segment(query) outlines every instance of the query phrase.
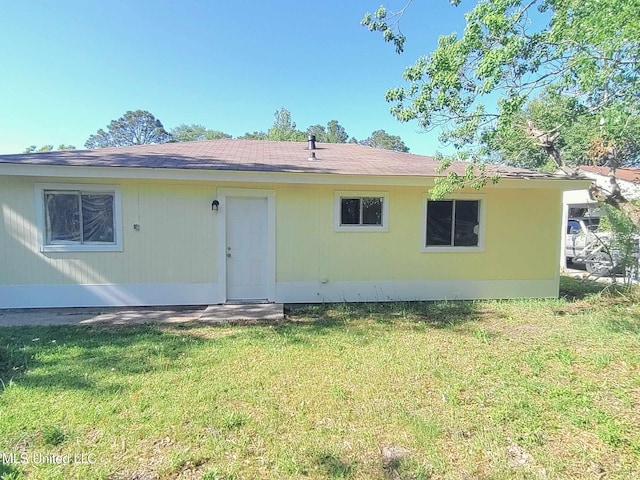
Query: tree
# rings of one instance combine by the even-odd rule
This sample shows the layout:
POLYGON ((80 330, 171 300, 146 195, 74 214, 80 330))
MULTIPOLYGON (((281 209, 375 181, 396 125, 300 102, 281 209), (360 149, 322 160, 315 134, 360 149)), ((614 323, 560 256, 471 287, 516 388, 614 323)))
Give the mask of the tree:
POLYGON ((371 136, 359 143, 362 145, 368 146, 376 148, 391 150, 401 152, 408 152, 409 148, 404 143, 399 136, 394 136, 389 134, 384 130, 377 130, 372 132, 371 136))
POLYGON ((241 139, 254 140, 267 140, 268 138, 267 133, 262 131, 255 131, 253 132, 248 132, 237 138, 241 139))
POLYGON ((558 94, 550 90, 532 100, 519 112, 514 117, 513 128, 498 128, 492 132, 487 132, 483 140, 488 152, 494 152, 497 159, 506 163, 527 168, 555 171, 559 166, 563 168, 585 164, 607 166, 634 166, 638 164, 640 133, 640 122, 637 116, 626 114, 607 115, 602 111, 594 113, 576 97, 558 94), (609 151, 606 145, 616 146, 609 151))
POLYGON ((326 143, 327 133, 325 127, 319 124, 315 124, 317 125, 312 125, 307 128, 307 134, 315 136, 317 142, 326 143))
MULTIPOLYGON (((458 158, 475 160, 500 159, 507 163, 519 158, 514 148, 494 150, 501 140, 520 138, 524 150, 535 146, 556 166, 563 169, 578 158, 616 167, 638 157, 637 142, 630 141, 638 115, 640 56, 640 0, 487 0, 477 4, 466 16, 466 27, 462 36, 454 34, 440 37, 437 49, 405 70, 404 77, 409 85, 390 89, 386 94, 393 115, 402 122, 416 120, 424 129, 441 128, 441 141, 456 147, 458 158), (554 122, 544 121, 535 111, 552 105, 556 117, 554 122), (574 134, 579 130, 585 137, 579 142, 574 134), (567 105, 568 99, 573 99, 575 105, 567 105)), ((373 14, 366 14, 362 22, 371 30, 381 32, 385 40, 394 44, 398 52, 402 52, 406 38, 398 26, 411 4, 410 0, 400 11, 393 13, 381 7, 373 14)), ((613 184, 611 192, 594 192, 617 208, 629 209, 613 184)), ((446 181, 451 184, 442 190, 457 188, 474 179, 462 179, 449 175, 446 181)), ((457 6, 461 0, 451 0, 457 6)))
POLYGON ((290 112, 283 107, 274 113, 274 123, 267 133, 267 139, 274 141, 305 141, 307 137, 305 133, 296 129, 296 124, 292 120, 290 112))
POLYGON ((346 143, 349 137, 343 126, 341 126, 337 120, 330 120, 327 124, 326 128, 319 124, 308 127, 307 132, 308 135, 315 135, 317 141, 323 143, 346 143))
POLYGON ((36 145, 32 145, 27 148, 22 152, 26 154, 31 153, 40 153, 49 152, 54 150, 54 146, 50 144, 48 145, 44 145, 38 148, 36 145))
POLYGON ((337 120, 330 120, 327 124, 327 128, 326 143, 346 143, 349 137, 344 127, 339 124, 337 120))
POLYGON ((230 135, 220 131, 211 130, 200 124, 193 124, 189 125, 185 124, 181 124, 170 131, 171 139, 177 142, 183 142, 222 139, 223 138, 232 138, 230 135))
MULTIPOLYGON (((33 153, 41 153, 53 151, 55 150, 53 145, 49 144, 50 145, 44 145, 38 148, 36 145, 32 145, 26 148, 23 152, 24 154, 33 153)), ((76 148, 75 146, 71 145, 60 144, 56 150, 75 150, 76 148)))
POLYGON ((84 146, 91 149, 97 148, 131 146, 135 145, 165 143, 171 139, 170 135, 164 128, 160 121, 147 111, 141 110, 127 111, 123 116, 116 120, 112 120, 108 126, 106 131, 99 129, 96 134, 90 136, 84 146))

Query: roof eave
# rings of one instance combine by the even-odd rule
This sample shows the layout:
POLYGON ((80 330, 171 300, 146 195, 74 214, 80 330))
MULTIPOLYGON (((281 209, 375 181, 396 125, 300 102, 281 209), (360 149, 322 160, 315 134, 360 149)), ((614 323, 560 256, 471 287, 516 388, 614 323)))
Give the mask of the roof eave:
MULTIPOLYGON (((259 171, 243 170, 185 169, 134 167, 71 166, 0 163, 0 175, 15 176, 101 179, 167 180, 176 181, 219 182, 282 183, 352 185, 370 185, 433 186, 437 177, 432 175, 384 175, 329 173, 259 171)), ((541 188, 567 190, 576 190, 586 188, 590 185, 591 180, 546 177, 548 178, 533 177, 502 177, 497 184, 488 186, 496 188, 541 188)))

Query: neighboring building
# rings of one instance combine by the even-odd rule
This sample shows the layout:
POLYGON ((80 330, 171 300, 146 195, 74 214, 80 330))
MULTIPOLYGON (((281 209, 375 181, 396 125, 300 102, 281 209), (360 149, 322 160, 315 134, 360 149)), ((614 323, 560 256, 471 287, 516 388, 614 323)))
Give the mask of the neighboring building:
MULTIPOLYGON (((615 170, 615 177, 620 188, 622 195, 629 200, 636 200, 640 199, 640 168, 619 168, 615 170)), ((590 166, 581 166, 578 170, 579 173, 596 182, 596 184, 605 188, 609 187, 610 183, 609 178, 611 171, 608 167, 590 166)))
MULTIPOLYGON (((502 181, 481 190, 464 190, 442 201, 429 200, 438 162, 429 157, 375 149, 353 144, 319 144, 311 151, 306 143, 226 140, 174 143, 88 151, 66 151, 0 156, 0 307, 115 306, 224 303, 228 301, 319 302, 541 297, 558 295, 562 191, 587 187, 586 181, 505 167, 489 167, 488 174, 501 173, 502 181)), ((456 163, 451 170, 463 174, 466 164, 456 163)))

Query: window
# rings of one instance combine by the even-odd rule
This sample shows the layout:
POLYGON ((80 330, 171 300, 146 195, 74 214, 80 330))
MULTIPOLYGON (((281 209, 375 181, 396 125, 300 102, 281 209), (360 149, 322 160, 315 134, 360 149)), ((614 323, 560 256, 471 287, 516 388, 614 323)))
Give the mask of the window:
POLYGON ((471 249, 480 249, 482 245, 481 231, 482 217, 481 200, 475 199, 453 199, 449 200, 426 200, 423 245, 423 250, 430 251, 445 251, 452 250, 463 251, 471 249))
POLYGON ((383 199, 378 197, 363 197, 361 198, 341 198, 341 225, 382 225, 382 211, 383 199))
POLYGON ((335 203, 336 204, 335 221, 336 230, 341 231, 387 231, 388 202, 386 194, 378 192, 336 192, 335 203))
POLYGON ((122 250, 119 220, 119 192, 112 187, 77 185, 38 185, 39 231, 42 251, 113 250, 122 250))

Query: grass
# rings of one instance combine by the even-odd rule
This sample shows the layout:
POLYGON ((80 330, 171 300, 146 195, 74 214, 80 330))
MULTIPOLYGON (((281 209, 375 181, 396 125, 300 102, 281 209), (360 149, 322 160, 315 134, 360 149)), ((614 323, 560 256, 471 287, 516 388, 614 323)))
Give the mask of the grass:
POLYGON ((640 294, 631 290, 601 292, 602 286, 562 279, 563 298, 548 300, 318 305, 289 309, 289 320, 282 324, 216 327, 193 324, 109 328, 102 326, 0 328, 0 449, 0 479, 251 479, 256 478, 379 479, 619 479, 640 478, 640 294))

